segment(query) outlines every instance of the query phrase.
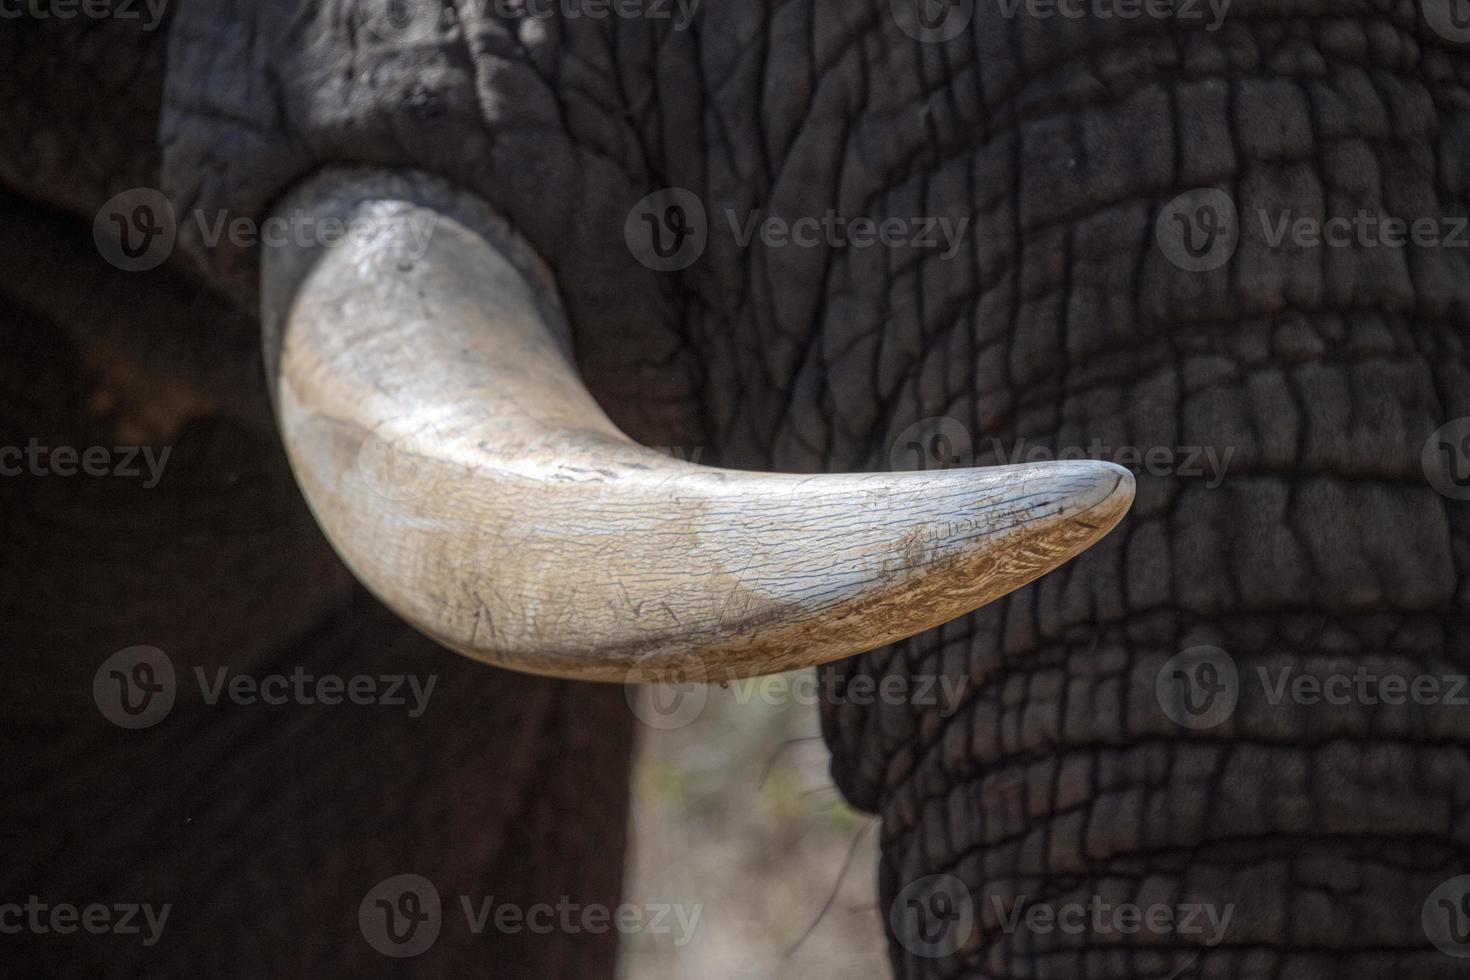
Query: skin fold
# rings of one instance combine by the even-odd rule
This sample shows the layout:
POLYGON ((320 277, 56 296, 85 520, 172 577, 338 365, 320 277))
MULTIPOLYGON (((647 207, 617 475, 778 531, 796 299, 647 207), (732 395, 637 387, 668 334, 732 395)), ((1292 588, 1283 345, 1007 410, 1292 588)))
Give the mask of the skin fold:
MULTIPOLYGON (((1440 882, 1467 872, 1470 712, 1448 706, 1272 704, 1257 671, 1465 673, 1470 513, 1426 482, 1420 449, 1438 426, 1470 414, 1470 248, 1273 248, 1258 213, 1462 218, 1470 177, 1470 62, 1408 5, 1235 2, 1217 29, 1165 19, 1033 18, 978 4, 971 27, 947 43, 916 43, 878 0, 706 3, 686 31, 655 19, 523 19, 472 3, 411 36, 369 30, 356 3, 189 0, 158 25, 13 23, 0 31, 0 61, 32 64, 36 85, 0 78, 0 177, 5 196, 3 328, 21 356, 5 361, 8 428, 86 446, 134 436, 175 447, 171 473, 154 494, 0 480, 7 532, 4 647, 11 659, 0 819, 20 842, 0 894, 48 890, 178 903, 166 963, 111 939, 68 946, 75 971, 226 976, 239 961, 262 962, 275 975, 382 974, 398 968, 359 943, 352 914, 365 890, 392 873, 424 873, 447 894, 524 891, 518 900, 618 901, 632 723, 620 690, 518 677, 442 655, 366 597, 332 556, 295 492, 271 427, 253 334, 259 258, 251 247, 209 239, 195 215, 263 218, 296 183, 332 163, 418 168, 484 198, 544 258, 559 284, 586 383, 616 424, 646 446, 700 447, 703 463, 794 473, 885 469, 904 430, 938 416, 968 436, 976 465, 1090 446, 1214 450, 1213 476, 1142 467, 1132 515, 1099 546, 1045 579, 944 628, 826 668, 822 717, 837 783, 851 804, 881 816, 880 907, 934 875, 954 876, 975 924, 941 949, 922 949, 889 920, 895 977, 1453 978, 1466 968, 1427 941, 1420 910, 1440 882), (98 662, 136 642, 166 648, 179 666, 437 673, 440 693, 429 725, 387 712, 271 714, 185 706, 149 739, 109 727, 85 698, 98 662), (85 226, 114 192, 156 187, 184 219, 169 263, 150 273, 122 274, 99 260, 85 226), (944 218, 966 230, 941 248, 777 247, 735 234, 752 217, 823 217, 944 218), (1096 900, 1231 909, 1223 934, 1005 928, 1014 908, 1096 900), (1229 262, 1202 272, 1178 267, 1158 247, 1155 219, 1175 196, 1202 186, 1228 191, 1244 230, 1229 262), (708 214, 709 246, 688 269, 660 273, 638 263, 623 234, 636 203, 669 186, 692 191, 708 214), (1188 728, 1161 711, 1156 683, 1169 658, 1200 645, 1226 650, 1243 678, 1234 714, 1215 727, 1188 728), (873 705, 829 695, 857 678, 959 679, 958 703, 873 705)), ((617 938, 444 935, 411 975, 610 976, 617 938)), ((57 947, 34 943, 20 962, 56 969, 57 947)))

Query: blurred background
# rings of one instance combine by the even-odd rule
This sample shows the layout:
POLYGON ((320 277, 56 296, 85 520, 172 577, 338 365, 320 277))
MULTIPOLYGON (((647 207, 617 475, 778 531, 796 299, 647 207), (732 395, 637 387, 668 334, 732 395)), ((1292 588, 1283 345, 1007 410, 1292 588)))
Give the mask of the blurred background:
POLYGON ((633 934, 624 938, 619 975, 630 980, 732 980, 736 978, 864 979, 890 977, 876 895, 878 820, 848 808, 828 776, 829 755, 821 736, 810 671, 757 681, 690 689, 630 688, 634 711, 644 721, 635 776, 626 902, 641 905, 669 902, 703 906, 691 939, 680 947, 670 935, 633 934))

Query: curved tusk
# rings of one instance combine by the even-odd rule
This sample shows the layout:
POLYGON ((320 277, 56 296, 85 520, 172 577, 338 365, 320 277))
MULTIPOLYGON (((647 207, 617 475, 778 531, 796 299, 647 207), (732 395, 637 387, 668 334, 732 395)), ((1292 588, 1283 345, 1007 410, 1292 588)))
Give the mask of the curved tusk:
POLYGON ((299 245, 265 250, 263 318, 280 428, 301 489, 329 539, 360 580, 401 616, 444 645, 489 663, 536 673, 593 680, 724 679, 803 667, 862 652, 944 623, 1032 581, 1097 541, 1121 519, 1134 497, 1131 473, 1109 463, 1078 461, 938 472, 800 476, 741 472, 686 464, 630 442, 601 411, 578 377, 550 275, 484 204, 431 178, 399 173, 328 171, 297 190, 281 209, 326 230, 335 218, 352 229, 337 247, 299 245))

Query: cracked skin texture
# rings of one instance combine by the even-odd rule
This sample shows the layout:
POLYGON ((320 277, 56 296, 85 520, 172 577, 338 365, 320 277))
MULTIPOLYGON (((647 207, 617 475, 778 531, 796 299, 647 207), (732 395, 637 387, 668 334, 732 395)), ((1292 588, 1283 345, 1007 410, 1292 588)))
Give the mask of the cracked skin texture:
MULTIPOLYGON (((707 446, 706 462, 799 471, 884 467, 894 437, 915 419, 947 414, 976 433, 976 462, 995 463, 1014 446, 1211 446, 1235 450, 1224 482, 1142 473, 1131 519, 1087 555, 1009 598, 922 637, 828 668, 841 678, 942 673, 969 680, 956 710, 828 704, 822 712, 837 781, 851 802, 882 816, 882 899, 929 873, 956 874, 970 888, 980 924, 950 956, 922 957, 892 945, 897 977, 1460 977, 1467 968, 1427 945, 1418 913, 1435 884, 1470 869, 1470 714, 1462 709, 1270 705, 1255 670, 1465 671, 1467 512, 1425 485, 1418 454, 1430 431, 1470 411, 1465 343, 1470 249, 1269 249, 1253 214, 1462 216, 1470 177, 1470 62, 1405 3, 1235 3, 1220 30, 1160 21, 1009 19, 982 3, 970 30, 948 44, 918 45, 899 32, 878 0, 707 3, 688 33, 645 21, 510 22, 455 3, 457 26, 409 44, 364 33, 350 3, 195 1, 173 12, 157 131, 160 182, 178 205, 260 216, 296 180, 330 162, 415 166, 459 181, 500 209, 556 270, 590 387, 616 421, 645 444, 707 446), (739 249, 723 217, 755 208, 777 215, 972 217, 973 227, 954 260, 916 249, 739 249), (1059 904, 1096 894, 1111 900, 1233 903, 1237 909, 1219 946, 1183 934, 1005 934, 993 900, 1059 904), (1154 215, 1175 194, 1204 184, 1228 189, 1245 221, 1241 248, 1221 270, 1192 274, 1169 265, 1151 239, 1154 215), (685 273, 657 276, 633 262, 621 239, 632 202, 669 184, 696 190, 713 219, 708 253, 685 273), (1165 659, 1199 643, 1229 650, 1246 680, 1235 716, 1214 730, 1181 730, 1160 713, 1153 685, 1165 659)), ((246 251, 206 247, 185 231, 183 253, 220 292, 251 302, 256 259, 246 251)))

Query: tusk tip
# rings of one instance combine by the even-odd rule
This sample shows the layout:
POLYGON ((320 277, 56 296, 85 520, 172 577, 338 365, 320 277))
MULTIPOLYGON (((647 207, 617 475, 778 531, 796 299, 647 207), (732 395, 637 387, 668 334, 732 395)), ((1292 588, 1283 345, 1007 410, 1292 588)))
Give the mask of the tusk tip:
POLYGON ((1118 464, 1105 461, 1086 460, 1059 464, 1068 467, 1078 485, 1068 498, 1069 504, 1075 508, 1073 520, 1082 520, 1086 517, 1112 518, 1103 530, 1103 534, 1112 528, 1130 509, 1136 493, 1136 478, 1130 470, 1118 464))

